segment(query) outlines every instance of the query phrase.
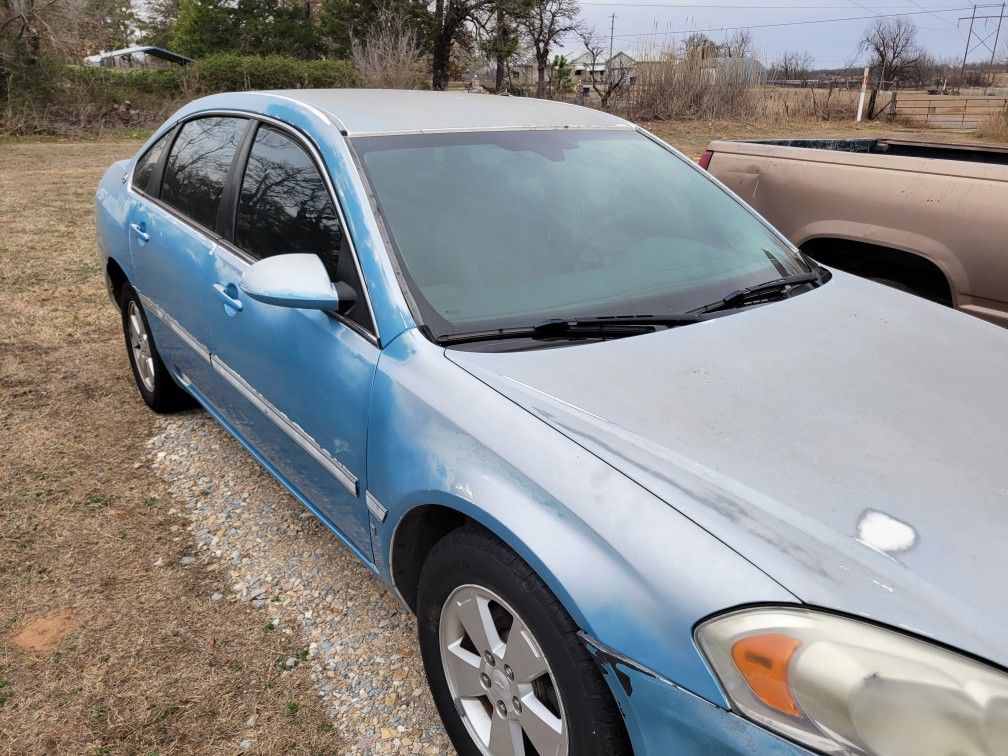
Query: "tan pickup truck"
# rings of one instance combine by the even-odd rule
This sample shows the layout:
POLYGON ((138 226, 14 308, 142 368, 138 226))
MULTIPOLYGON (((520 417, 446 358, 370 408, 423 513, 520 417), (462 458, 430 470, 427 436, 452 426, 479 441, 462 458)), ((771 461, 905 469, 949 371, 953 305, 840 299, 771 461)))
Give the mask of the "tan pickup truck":
POLYGON ((700 164, 746 201, 807 254, 826 265, 884 282, 1008 327, 1008 148, 889 140, 855 139, 841 140, 713 141, 701 159, 700 164))

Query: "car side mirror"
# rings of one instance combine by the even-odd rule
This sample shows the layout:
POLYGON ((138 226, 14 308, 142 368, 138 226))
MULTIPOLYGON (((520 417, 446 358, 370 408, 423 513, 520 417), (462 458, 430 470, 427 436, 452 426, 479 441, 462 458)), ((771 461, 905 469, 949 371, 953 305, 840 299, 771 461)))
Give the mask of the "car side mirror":
POLYGON ((239 282, 240 289, 254 300, 281 307, 329 310, 345 313, 356 303, 356 295, 352 288, 344 283, 332 283, 321 259, 315 254, 300 253, 276 255, 257 261, 244 273, 239 282))

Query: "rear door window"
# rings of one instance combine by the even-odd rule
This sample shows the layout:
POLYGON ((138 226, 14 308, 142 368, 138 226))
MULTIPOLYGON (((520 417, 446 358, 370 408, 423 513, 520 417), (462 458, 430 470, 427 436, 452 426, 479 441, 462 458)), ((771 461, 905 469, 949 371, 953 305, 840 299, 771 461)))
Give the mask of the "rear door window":
POLYGON ((135 190, 146 193, 150 192, 150 185, 153 174, 162 155, 170 140, 172 130, 170 130, 153 144, 147 152, 138 160, 134 169, 132 185, 135 190))
POLYGON ((160 199, 195 222, 211 230, 215 228, 217 215, 231 163, 241 143, 247 123, 246 119, 230 117, 206 117, 187 122, 180 130, 167 160, 160 199))

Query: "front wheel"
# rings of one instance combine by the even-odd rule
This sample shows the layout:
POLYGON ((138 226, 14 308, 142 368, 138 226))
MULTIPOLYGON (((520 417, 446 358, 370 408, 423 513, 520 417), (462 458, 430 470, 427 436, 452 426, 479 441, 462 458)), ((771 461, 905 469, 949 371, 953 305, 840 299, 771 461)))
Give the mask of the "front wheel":
POLYGON ((435 546, 422 569, 418 600, 418 628, 422 654, 430 687, 449 736, 461 756, 578 756, 601 753, 619 755, 631 752, 620 712, 595 664, 578 638, 576 625, 549 589, 522 559, 497 538, 474 525, 451 532, 435 546))

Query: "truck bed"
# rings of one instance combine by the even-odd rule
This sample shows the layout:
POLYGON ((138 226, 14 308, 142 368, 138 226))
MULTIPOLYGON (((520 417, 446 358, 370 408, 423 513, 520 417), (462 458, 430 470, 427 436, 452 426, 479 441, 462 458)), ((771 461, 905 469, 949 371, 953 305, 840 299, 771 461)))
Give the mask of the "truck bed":
POLYGON ((769 139, 765 140, 732 140, 743 143, 796 148, 872 154, 975 162, 1008 165, 1008 146, 961 144, 885 139, 769 139))
POLYGON ((773 224, 799 248, 824 264, 881 281, 1008 327, 1008 147, 882 139, 771 139, 710 142, 700 163, 773 224))

